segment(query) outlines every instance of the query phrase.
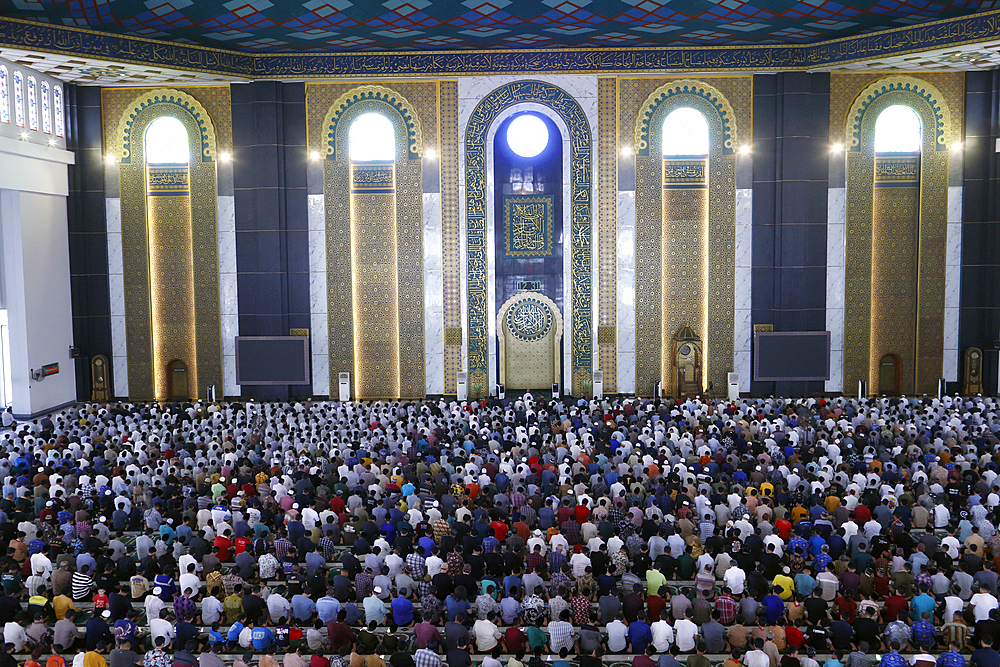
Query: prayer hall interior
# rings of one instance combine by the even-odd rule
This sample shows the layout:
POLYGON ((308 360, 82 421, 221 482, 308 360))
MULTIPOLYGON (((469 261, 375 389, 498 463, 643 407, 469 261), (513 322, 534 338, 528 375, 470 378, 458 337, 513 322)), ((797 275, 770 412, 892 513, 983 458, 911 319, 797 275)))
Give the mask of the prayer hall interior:
POLYGON ((989 2, 661 0, 398 0, 0 1, 0 402, 19 416, 37 415, 79 400, 373 398, 480 397, 530 390, 577 396, 672 396, 997 393, 1000 341, 998 159, 1000 141, 1000 13, 989 2))

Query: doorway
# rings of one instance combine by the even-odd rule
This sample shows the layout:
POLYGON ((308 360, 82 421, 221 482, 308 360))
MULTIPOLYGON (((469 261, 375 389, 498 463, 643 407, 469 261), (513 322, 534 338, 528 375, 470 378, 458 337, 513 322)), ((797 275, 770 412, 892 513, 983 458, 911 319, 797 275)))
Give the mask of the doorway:
POLYGON ((900 387, 901 379, 901 365, 899 357, 894 354, 888 354, 882 357, 879 366, 879 394, 895 396, 901 393, 900 387))
POLYGON ((168 367, 168 376, 170 384, 169 392, 168 392, 170 400, 186 400, 190 397, 188 383, 188 370, 186 364, 180 360, 173 360, 168 367))

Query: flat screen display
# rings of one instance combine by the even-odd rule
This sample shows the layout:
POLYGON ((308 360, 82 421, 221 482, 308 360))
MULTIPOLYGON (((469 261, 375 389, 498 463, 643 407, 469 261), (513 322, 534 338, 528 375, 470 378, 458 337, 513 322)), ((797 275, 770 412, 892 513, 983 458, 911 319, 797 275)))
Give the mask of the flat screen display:
POLYGON ((754 381, 814 381, 830 379, 830 333, 825 331, 813 332, 755 332, 754 355, 754 381))
POLYGON ((309 336, 237 336, 235 340, 236 344, 236 373, 238 385, 310 385, 309 359, 310 355, 309 336))

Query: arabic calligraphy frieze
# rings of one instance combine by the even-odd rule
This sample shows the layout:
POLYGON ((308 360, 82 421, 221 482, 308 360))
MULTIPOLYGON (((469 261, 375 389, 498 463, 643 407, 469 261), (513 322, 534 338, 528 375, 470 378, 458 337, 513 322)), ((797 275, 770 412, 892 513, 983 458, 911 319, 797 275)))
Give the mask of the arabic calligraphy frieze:
POLYGON ((682 159, 670 158, 663 158, 663 185, 664 189, 679 188, 707 188, 707 158, 686 158, 682 159))
POLYGON ((107 60, 260 79, 348 76, 378 76, 492 74, 523 74, 543 72, 582 73, 615 73, 808 69, 886 57, 936 48, 990 41, 1000 37, 1000 12, 989 12, 806 45, 716 47, 628 48, 455 52, 369 52, 306 54, 254 54, 165 42, 8 18, 0 18, 0 45, 45 52, 82 55, 107 60))
POLYGON ((544 195, 522 196, 504 196, 503 215, 505 254, 511 257, 551 257, 553 253, 553 235, 554 199, 553 195, 544 195))
POLYGON ((358 193, 362 192, 369 193, 390 193, 394 191, 394 162, 374 164, 352 164, 352 192, 358 193))
POLYGON ((875 162, 875 172, 874 183, 876 187, 895 186, 919 186, 920 168, 920 154, 901 156, 884 156, 876 155, 875 162))
POLYGON ((147 194, 151 196, 170 195, 189 195, 189 168, 185 166, 149 166, 147 177, 147 194))
POLYGON ((573 392, 580 393, 591 376, 593 349, 591 244, 592 205, 591 128, 584 112, 578 103, 562 89, 547 83, 530 80, 520 80, 501 86, 481 100, 470 116, 466 130, 466 213, 468 340, 468 371, 470 384, 486 387, 488 380, 489 332, 488 319, 486 218, 486 138, 489 127, 506 108, 521 102, 535 102, 550 107, 564 120, 570 133, 571 225, 572 362, 573 392))

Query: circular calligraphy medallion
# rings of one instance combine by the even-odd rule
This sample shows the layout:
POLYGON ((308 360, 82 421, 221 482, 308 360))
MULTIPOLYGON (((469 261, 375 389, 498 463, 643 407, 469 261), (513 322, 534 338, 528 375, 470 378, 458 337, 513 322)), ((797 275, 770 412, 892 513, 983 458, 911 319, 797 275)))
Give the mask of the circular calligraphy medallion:
POLYGON ((506 316, 507 329, 517 338, 524 341, 536 341, 544 337, 552 326, 552 314, 548 307, 538 299, 527 298, 509 307, 506 316))

